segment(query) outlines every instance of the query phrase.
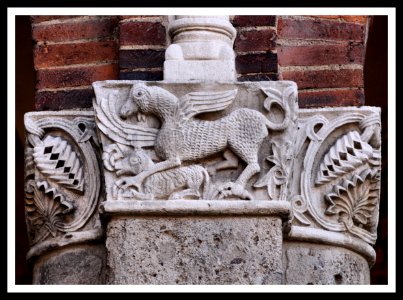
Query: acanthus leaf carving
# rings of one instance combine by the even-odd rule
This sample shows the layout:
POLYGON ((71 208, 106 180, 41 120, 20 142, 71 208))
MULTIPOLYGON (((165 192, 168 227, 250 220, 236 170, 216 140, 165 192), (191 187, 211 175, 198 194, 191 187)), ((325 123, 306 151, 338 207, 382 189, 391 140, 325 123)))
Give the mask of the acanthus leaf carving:
POLYGON ((374 243, 376 239, 376 233, 368 231, 364 235, 362 228, 369 225, 369 221, 372 217, 378 205, 379 199, 379 172, 375 170, 366 169, 358 174, 353 174, 349 179, 343 179, 341 183, 335 186, 333 192, 326 195, 325 199, 329 206, 327 208, 325 212, 328 215, 336 215, 339 217, 339 221, 343 223, 348 231, 364 239, 370 243, 374 243))
POLYGON ((28 188, 26 191, 26 202, 25 200, 27 220, 30 225, 31 244, 35 244, 47 238, 49 234, 55 237, 58 231, 63 231, 63 216, 69 214, 74 208, 73 203, 66 199, 64 195, 53 188, 45 181, 36 181, 31 180, 28 188))
POLYGON ((272 154, 266 157, 266 161, 267 160, 274 164, 267 173, 253 185, 258 188, 266 186, 268 195, 270 200, 286 200, 287 196, 287 184, 289 180, 291 164, 293 157, 293 148, 290 141, 286 141, 281 147, 277 142, 272 141, 272 154))

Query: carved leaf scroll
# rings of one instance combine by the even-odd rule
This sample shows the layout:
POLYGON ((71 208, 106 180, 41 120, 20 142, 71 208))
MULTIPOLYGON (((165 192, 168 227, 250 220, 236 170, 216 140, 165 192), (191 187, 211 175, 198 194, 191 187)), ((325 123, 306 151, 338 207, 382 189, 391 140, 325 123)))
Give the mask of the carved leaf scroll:
POLYGON ((277 143, 273 141, 272 144, 272 154, 265 158, 275 165, 261 178, 253 186, 257 188, 267 186, 267 192, 271 200, 285 200, 287 192, 286 187, 287 182, 290 171, 290 163, 292 159, 292 148, 290 142, 285 142, 281 148, 277 143))
POLYGON ((69 189, 75 190, 83 192, 84 188, 84 176, 81 162, 76 152, 72 150, 71 146, 69 145, 67 141, 59 137, 54 137, 50 135, 43 140, 43 143, 34 147, 34 160, 39 171, 49 179, 69 189))
POLYGON ((372 243, 376 237, 376 235, 369 232, 369 234, 361 235, 364 230, 359 230, 363 227, 366 227, 373 216, 378 205, 379 197, 379 184, 378 171, 376 170, 366 169, 359 174, 350 175, 352 176, 347 179, 343 179, 341 183, 335 186, 333 192, 325 196, 325 200, 329 205, 324 214, 331 215, 339 215, 339 222, 343 222, 348 231, 372 243))
POLYGON ((30 227, 31 243, 34 244, 47 238, 51 234, 54 238, 59 230, 60 232, 63 227, 63 217, 71 212, 74 208, 73 204, 70 201, 66 200, 64 195, 60 193, 54 188, 51 187, 48 182, 42 180, 35 183, 32 179, 27 189, 25 203, 27 219, 31 226, 30 227))

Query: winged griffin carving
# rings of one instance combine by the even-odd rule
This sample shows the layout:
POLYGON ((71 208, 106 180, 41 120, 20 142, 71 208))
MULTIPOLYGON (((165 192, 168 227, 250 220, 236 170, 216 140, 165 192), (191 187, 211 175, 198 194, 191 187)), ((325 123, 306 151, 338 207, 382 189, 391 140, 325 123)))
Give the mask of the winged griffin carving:
POLYGON ((239 158, 245 162, 246 166, 238 177, 235 182, 222 183, 218 189, 217 198, 223 198, 229 196, 238 197, 242 199, 252 199, 251 194, 246 190, 245 186, 252 176, 261 171, 258 161, 258 151, 263 141, 268 135, 268 129, 280 130, 285 128, 290 118, 286 113, 284 119, 279 123, 272 122, 258 111, 246 108, 239 108, 216 120, 210 121, 200 119, 195 117, 204 113, 222 111, 231 105, 237 94, 237 89, 215 92, 191 92, 179 98, 163 88, 138 83, 133 85, 126 100, 119 109, 113 108, 113 101, 99 101, 94 104, 98 121, 98 127, 106 135, 115 142, 132 147, 130 153, 134 148, 145 147, 153 147, 160 161, 139 173, 131 172, 134 176, 128 176, 118 179, 115 183, 114 189, 115 193, 129 189, 135 189, 135 193, 143 192, 143 185, 147 178, 157 173, 180 170, 182 163, 194 163, 212 155, 229 149, 239 158), (142 115, 153 115, 161 121, 160 129, 148 127, 141 123, 134 124, 128 120, 137 114, 140 120, 142 115))

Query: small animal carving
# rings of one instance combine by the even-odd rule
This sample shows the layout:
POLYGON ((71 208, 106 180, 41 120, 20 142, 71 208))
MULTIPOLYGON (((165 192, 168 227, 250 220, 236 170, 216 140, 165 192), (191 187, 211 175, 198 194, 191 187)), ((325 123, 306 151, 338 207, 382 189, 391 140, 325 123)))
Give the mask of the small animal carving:
MULTIPOLYGON (((170 200, 176 199, 193 198, 199 199, 205 194, 209 184, 209 176, 206 170, 200 165, 187 166, 179 167, 152 174, 144 180, 142 192, 140 192, 130 189, 131 196, 141 199, 167 198, 170 200)), ((114 168, 121 174, 126 174, 137 175, 153 168, 155 164, 145 151, 137 148, 125 158, 117 161, 114 168)), ((115 189, 115 193, 119 192, 115 189)))

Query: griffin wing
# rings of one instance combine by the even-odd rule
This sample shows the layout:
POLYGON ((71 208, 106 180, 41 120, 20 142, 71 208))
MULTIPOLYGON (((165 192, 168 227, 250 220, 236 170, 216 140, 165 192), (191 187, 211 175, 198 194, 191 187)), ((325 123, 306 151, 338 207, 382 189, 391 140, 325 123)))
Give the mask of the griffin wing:
POLYGON ((193 92, 189 93, 182 97, 180 102, 181 112, 185 119, 189 119, 194 116, 203 113, 210 112, 214 112, 223 110, 231 104, 235 98, 237 93, 237 89, 225 91, 217 92, 193 92))
POLYGON ((115 94, 111 93, 108 97, 100 97, 95 99, 93 104, 96 115, 98 128, 107 136, 116 142, 126 145, 142 147, 153 146, 158 132, 158 129, 133 124, 125 122, 121 119, 116 111, 116 103, 113 98, 114 98, 115 94))

